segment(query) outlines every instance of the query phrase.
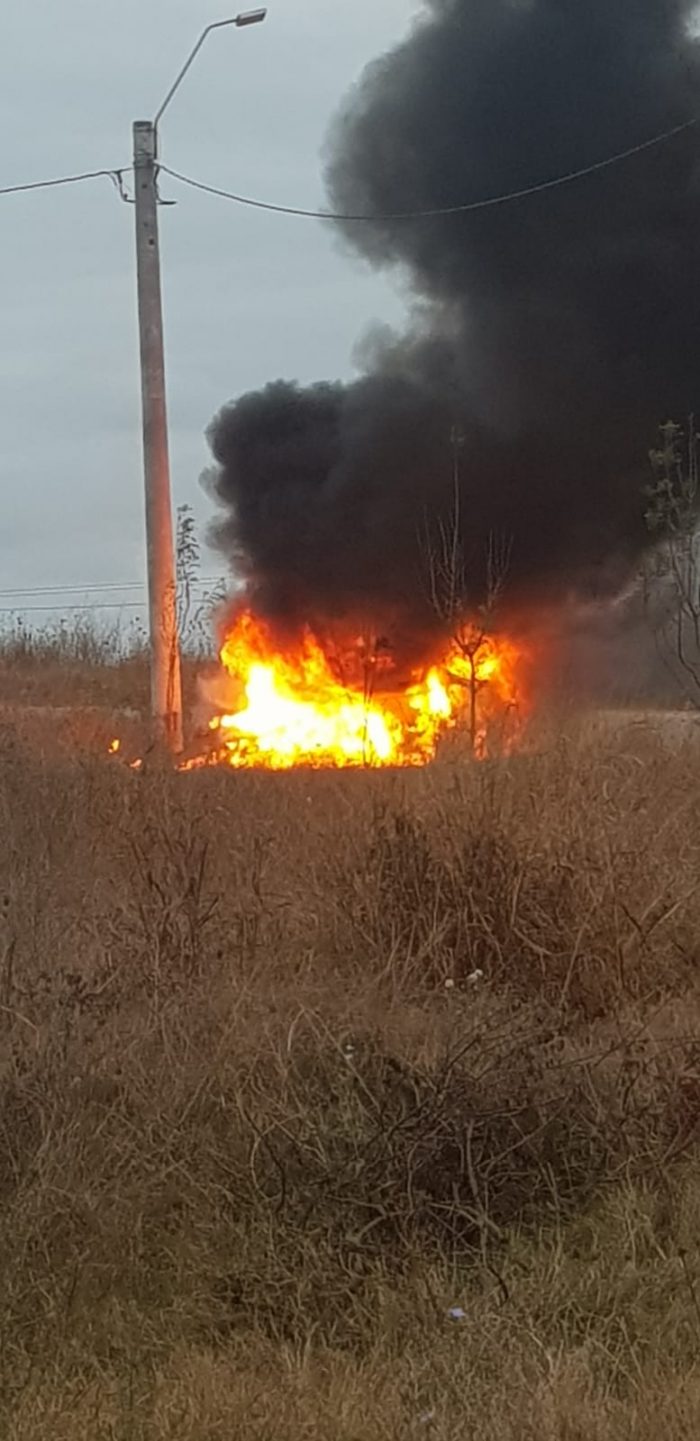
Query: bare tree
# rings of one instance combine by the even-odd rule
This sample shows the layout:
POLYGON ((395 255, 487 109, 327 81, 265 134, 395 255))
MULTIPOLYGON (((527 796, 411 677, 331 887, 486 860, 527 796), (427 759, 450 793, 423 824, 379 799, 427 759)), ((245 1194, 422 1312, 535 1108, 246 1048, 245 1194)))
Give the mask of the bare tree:
POLYGON ((671 421, 660 429, 660 447, 650 453, 652 480, 647 489, 646 521, 655 544, 645 560, 642 573, 645 607, 659 653, 667 668, 693 704, 700 707, 700 534, 698 530, 700 439, 695 427, 695 418, 691 416, 686 430, 671 421))
POLYGON ((472 754, 478 750, 478 696, 485 682, 482 676, 483 663, 490 652, 494 619, 503 594, 510 562, 511 542, 492 534, 487 543, 485 587, 482 603, 475 606, 470 599, 469 575, 462 538, 461 457, 464 447, 464 435, 454 427, 451 434, 453 495, 451 513, 439 519, 433 529, 426 525, 426 550, 429 597, 434 611, 444 625, 456 651, 466 664, 466 674, 448 673, 449 682, 465 687, 469 694, 469 735, 472 754))
POLYGON ((200 593, 203 583, 200 578, 201 558, 201 548, 194 515, 190 506, 184 504, 178 507, 176 534, 177 614, 179 636, 183 650, 190 654, 209 654, 212 647, 211 618, 214 611, 222 604, 226 597, 226 586, 223 579, 200 593))
POLYGON ((200 559, 201 555, 194 514, 190 506, 184 503, 177 509, 176 546, 177 603, 178 627, 181 638, 186 631, 190 617, 193 599, 193 590, 199 578, 200 559))

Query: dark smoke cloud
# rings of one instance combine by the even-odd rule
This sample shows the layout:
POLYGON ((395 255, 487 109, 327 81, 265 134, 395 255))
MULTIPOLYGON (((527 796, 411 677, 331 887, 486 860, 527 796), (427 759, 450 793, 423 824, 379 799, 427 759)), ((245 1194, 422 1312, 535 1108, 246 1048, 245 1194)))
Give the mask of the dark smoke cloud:
MULTIPOLYGON (((478 601, 487 537, 495 531, 513 538, 509 594, 514 606, 537 605, 575 592, 592 597, 612 592, 625 581, 646 540, 641 496, 646 454, 659 424, 670 416, 682 419, 697 405, 700 344, 700 131, 691 130, 658 148, 562 189, 470 215, 344 227, 345 237, 375 265, 398 267, 408 276, 421 308, 409 335, 370 346, 364 375, 353 384, 304 387, 279 382, 222 410, 209 435, 217 466, 211 485, 225 512, 214 535, 265 612, 294 619, 373 611, 415 625, 427 605, 419 574, 425 518, 450 507, 452 430, 460 428, 464 539, 478 601)), ((700 55, 689 26, 694 7, 688 0, 430 0, 422 20, 403 44, 369 68, 344 108, 329 141, 327 175, 332 204, 343 211, 375 213, 433 208, 522 188, 592 163, 688 120, 699 103, 700 55)))

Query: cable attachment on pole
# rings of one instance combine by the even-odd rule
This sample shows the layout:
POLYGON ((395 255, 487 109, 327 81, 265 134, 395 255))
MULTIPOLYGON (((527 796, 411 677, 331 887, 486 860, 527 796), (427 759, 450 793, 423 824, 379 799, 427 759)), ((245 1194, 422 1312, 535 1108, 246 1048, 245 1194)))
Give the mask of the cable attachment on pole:
POLYGON ((121 199, 124 203, 132 205, 136 202, 129 195, 126 189, 124 178, 124 171, 120 169, 110 172, 110 176, 121 199))
POLYGON ((165 199, 161 196, 159 188, 159 179, 161 167, 157 166, 155 170, 154 183, 156 195, 156 201, 159 206, 167 207, 176 206, 178 202, 174 199, 165 199))

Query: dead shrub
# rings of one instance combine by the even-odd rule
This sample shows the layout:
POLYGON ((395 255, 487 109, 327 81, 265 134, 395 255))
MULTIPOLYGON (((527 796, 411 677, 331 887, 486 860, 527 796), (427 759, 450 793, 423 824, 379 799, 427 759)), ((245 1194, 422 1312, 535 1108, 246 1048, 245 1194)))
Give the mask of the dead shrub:
POLYGON ((608 843, 595 850, 588 839, 576 833, 562 836, 556 848, 490 814, 443 813, 431 827, 411 811, 383 807, 374 815, 370 840, 346 871, 334 874, 338 900, 345 922, 341 943, 363 963, 378 965, 399 984, 430 989, 448 983, 460 984, 475 976, 507 986, 523 1000, 538 998, 592 1018, 656 989, 662 991, 677 982, 680 945, 677 941, 672 975, 667 972, 650 938, 681 910, 669 886, 663 886, 650 904, 641 905, 638 865, 631 866, 628 850, 612 854, 608 843))

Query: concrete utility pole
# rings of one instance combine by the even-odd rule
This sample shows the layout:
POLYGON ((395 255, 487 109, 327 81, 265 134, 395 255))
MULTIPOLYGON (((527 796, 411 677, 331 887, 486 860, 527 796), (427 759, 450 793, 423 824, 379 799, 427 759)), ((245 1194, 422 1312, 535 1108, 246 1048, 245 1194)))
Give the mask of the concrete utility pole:
POLYGON ((176 603, 177 595, 169 463, 158 225, 158 125, 210 32, 231 26, 242 28, 264 22, 267 11, 262 7, 206 26, 152 121, 136 122, 133 127, 135 204, 142 395, 151 662, 151 708, 154 739, 177 755, 183 748, 181 668, 176 603))
POLYGON ((158 226, 158 207, 155 123, 147 121, 133 124, 139 326, 140 336, 150 635, 151 711, 155 740, 176 755, 183 749, 181 668, 176 606, 176 575, 170 482, 158 226))

